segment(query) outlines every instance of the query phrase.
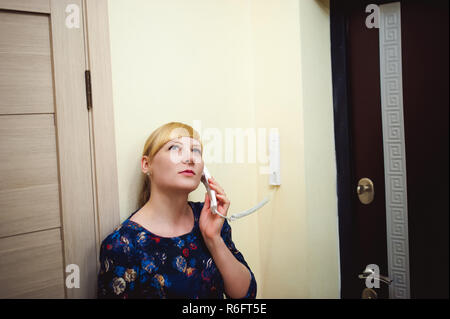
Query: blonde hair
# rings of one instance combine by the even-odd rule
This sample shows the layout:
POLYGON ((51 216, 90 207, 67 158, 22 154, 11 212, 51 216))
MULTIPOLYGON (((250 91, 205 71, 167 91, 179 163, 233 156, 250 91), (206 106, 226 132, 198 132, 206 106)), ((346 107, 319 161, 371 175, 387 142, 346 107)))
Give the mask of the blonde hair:
MULTIPOLYGON (((149 162, 151 162, 158 151, 170 140, 181 137, 189 137, 197 140, 200 142, 202 151, 203 153, 203 145, 201 141, 200 136, 192 127, 186 124, 178 122, 171 122, 165 124, 154 130, 146 140, 143 151, 142 156, 149 156, 149 162)), ((142 187, 138 199, 138 208, 142 207, 150 199, 151 191, 151 186, 150 179, 147 175, 143 175, 142 187)))

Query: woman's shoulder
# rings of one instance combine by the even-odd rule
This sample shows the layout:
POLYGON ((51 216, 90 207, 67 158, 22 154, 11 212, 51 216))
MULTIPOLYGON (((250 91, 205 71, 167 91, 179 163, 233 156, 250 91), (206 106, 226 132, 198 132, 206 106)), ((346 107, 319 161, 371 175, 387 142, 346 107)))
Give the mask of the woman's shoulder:
POLYGON ((103 252, 123 254, 124 253, 126 254, 132 252, 135 246, 136 231, 128 226, 128 219, 123 222, 104 238, 101 245, 101 251, 103 252))

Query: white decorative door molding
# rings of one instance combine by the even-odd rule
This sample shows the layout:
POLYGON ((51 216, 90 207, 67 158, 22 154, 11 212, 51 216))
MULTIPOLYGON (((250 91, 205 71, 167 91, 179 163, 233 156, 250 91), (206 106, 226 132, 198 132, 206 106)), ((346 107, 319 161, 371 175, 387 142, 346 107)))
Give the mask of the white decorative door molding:
POLYGON ((389 288, 390 298, 410 298, 409 248, 408 241, 408 220, 406 166, 403 107, 402 64, 401 33, 401 19, 400 2, 379 5, 380 11, 379 41, 380 59, 380 75, 381 97, 385 182, 388 265, 388 275, 393 281, 389 288))

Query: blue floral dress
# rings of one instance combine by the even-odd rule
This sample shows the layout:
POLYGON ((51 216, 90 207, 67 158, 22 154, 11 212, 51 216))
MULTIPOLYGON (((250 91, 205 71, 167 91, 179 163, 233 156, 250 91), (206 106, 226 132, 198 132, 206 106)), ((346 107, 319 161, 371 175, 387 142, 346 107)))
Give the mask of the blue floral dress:
MULTIPOLYGON (((100 269, 98 275, 98 298, 186 298, 191 299, 214 298, 223 299, 224 295, 229 298, 225 291, 222 277, 214 261, 203 240, 199 227, 199 218, 204 202, 188 202, 194 213, 194 226, 191 232, 175 238, 161 237, 152 233, 130 219, 137 211, 133 212, 122 224, 103 240, 100 251, 100 269)), ((247 267, 251 275, 251 279, 247 294, 244 298, 256 298, 257 284, 253 273, 246 262, 242 254, 236 249, 231 236, 231 228, 226 219, 221 231, 221 235, 227 247, 238 260, 247 267)))

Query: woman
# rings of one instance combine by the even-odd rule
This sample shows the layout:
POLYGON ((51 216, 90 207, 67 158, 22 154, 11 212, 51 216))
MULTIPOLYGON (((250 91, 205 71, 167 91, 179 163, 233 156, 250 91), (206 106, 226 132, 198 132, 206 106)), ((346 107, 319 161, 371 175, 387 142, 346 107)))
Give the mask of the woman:
MULTIPOLYGON (((223 293, 228 298, 255 298, 257 290, 255 277, 242 255, 236 248, 231 237, 231 229, 226 219, 210 212, 210 201, 206 193, 204 203, 188 201, 188 194, 196 189, 199 185, 204 165, 202 157, 203 148, 198 134, 191 126, 177 122, 171 122, 160 127, 151 134, 145 144, 141 161, 141 168, 145 178, 139 201, 139 209, 131 214, 120 226, 103 240, 100 252, 100 270, 98 276, 98 298, 105 298, 223 298, 223 293)), ((226 216, 230 203, 223 189, 213 177, 208 181, 212 190, 216 192, 218 211, 226 216)))

